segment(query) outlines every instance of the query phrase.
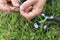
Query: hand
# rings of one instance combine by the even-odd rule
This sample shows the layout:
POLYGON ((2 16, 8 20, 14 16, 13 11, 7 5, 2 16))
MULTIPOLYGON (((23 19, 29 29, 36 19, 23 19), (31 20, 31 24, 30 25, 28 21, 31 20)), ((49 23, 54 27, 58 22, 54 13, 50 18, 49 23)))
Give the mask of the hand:
POLYGON ((31 20, 32 19, 39 14, 40 14, 46 1, 47 0, 27 0, 27 1, 23 3, 20 7, 20 11, 21 15, 25 17, 27 20, 31 20))
POLYGON ((6 12, 11 12, 18 11, 19 4, 17 0, 0 0, 0 10, 2 10, 6 12))

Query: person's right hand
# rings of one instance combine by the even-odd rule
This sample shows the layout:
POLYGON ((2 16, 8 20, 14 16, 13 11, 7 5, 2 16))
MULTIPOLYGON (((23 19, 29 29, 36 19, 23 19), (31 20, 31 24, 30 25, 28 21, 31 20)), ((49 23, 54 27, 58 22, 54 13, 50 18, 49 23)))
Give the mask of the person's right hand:
POLYGON ((11 12, 18 11, 18 9, 19 5, 18 0, 0 0, 0 10, 7 12, 11 12))
POLYGON ((39 13, 41 13, 46 2, 46 0, 28 0, 24 2, 20 7, 20 14, 28 20, 30 20, 34 18, 36 16, 41 14, 39 13))

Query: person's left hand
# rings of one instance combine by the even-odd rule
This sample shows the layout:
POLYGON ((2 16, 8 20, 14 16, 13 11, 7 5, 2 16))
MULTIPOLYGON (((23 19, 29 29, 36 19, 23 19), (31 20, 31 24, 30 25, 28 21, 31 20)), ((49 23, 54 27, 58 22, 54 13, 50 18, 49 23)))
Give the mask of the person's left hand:
POLYGON ((27 1, 23 3, 20 7, 20 14, 26 18, 28 20, 29 20, 33 19, 36 15, 40 14, 46 1, 47 0, 27 0, 27 1))

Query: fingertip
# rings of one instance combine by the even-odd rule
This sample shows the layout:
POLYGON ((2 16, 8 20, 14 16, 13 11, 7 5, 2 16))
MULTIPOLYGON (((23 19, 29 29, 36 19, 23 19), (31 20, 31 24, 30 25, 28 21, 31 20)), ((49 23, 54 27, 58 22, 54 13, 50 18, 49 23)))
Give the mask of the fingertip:
POLYGON ((18 7, 19 7, 19 3, 18 0, 11 0, 13 5, 13 6, 18 7))
POLYGON ((20 11, 24 11, 25 10, 23 6, 20 6, 20 11))
POLYGON ((19 11, 19 8, 17 7, 11 7, 10 5, 10 8, 11 12, 15 12, 19 11))

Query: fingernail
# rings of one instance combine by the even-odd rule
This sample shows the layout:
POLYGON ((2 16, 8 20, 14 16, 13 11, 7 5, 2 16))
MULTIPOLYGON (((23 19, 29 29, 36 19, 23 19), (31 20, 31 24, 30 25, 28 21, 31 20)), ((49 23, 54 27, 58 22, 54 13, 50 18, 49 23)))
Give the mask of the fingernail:
POLYGON ((21 11, 26 10, 21 6, 20 6, 20 10, 23 10, 21 11))
POLYGON ((15 4, 14 6, 19 7, 19 4, 15 4))

